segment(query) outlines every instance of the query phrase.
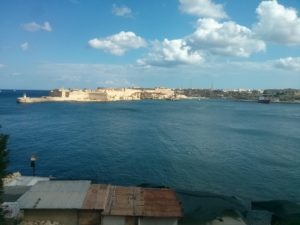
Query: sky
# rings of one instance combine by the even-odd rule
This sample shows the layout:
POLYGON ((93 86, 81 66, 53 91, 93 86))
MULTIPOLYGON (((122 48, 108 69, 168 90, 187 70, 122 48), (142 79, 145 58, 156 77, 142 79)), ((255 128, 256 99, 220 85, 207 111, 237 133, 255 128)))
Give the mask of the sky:
POLYGON ((183 88, 222 88, 227 89, 240 88, 255 89, 278 88, 300 88, 300 1, 295 0, 173 0, 16 0, 0 0, 0 89, 33 89, 74 88, 119 87, 160 87, 183 88))

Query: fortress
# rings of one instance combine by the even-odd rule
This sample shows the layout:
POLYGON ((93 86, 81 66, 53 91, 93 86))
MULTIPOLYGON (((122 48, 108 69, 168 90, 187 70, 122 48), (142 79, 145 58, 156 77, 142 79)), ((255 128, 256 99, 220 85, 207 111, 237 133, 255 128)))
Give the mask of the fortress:
POLYGON ((163 100, 177 100, 186 98, 186 95, 176 94, 173 89, 165 88, 117 88, 98 88, 96 89, 55 89, 50 91, 49 96, 44 96, 36 98, 32 98, 28 97, 24 94, 24 96, 17 99, 17 102, 22 103, 27 103, 50 102, 70 101, 89 102, 106 102, 115 101, 138 100, 150 99, 163 100))

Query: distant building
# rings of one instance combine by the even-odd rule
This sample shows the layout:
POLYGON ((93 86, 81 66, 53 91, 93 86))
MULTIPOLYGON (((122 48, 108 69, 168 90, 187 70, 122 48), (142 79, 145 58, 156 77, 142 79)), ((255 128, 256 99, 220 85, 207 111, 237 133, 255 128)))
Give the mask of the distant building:
POLYGON ((169 189, 163 188, 158 189, 154 188, 128 187, 117 186, 98 184, 91 184, 90 181, 41 181, 34 186, 21 197, 18 201, 20 207, 24 212, 24 221, 31 221, 48 220, 57 221, 65 225, 155 225, 177 225, 177 220, 182 216, 182 212, 180 204, 176 197, 175 192, 169 189))

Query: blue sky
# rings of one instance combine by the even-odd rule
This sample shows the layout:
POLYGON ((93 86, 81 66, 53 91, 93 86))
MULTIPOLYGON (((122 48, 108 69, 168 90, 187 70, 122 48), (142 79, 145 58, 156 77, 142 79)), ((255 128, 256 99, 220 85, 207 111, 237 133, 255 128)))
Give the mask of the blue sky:
POLYGON ((182 88, 209 88, 213 82, 215 88, 300 88, 300 1, 290 0, 241 1, 237 0, 164 0, 160 1, 138 0, 23 0, 1 0, 0 5, 0 89, 49 89, 61 87, 80 88, 113 87, 127 87, 131 86, 146 87, 160 86, 182 88))

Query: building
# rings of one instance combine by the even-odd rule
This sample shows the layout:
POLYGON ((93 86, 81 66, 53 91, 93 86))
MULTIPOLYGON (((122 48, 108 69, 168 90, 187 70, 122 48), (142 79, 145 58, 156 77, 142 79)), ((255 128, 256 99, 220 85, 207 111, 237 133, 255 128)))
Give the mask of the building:
POLYGON ((18 172, 17 172, 7 176, 7 177, 3 179, 3 185, 4 183, 2 199, 3 200, 2 207, 6 218, 16 218, 19 214, 20 213, 19 206, 17 202, 18 199, 25 193, 34 185, 40 181, 47 181, 50 179, 46 177, 24 176, 23 176, 18 172))
POLYGON ((50 220, 57 221, 65 225, 74 225, 78 224, 78 211, 80 211, 83 202, 85 198, 87 192, 90 186, 90 181, 41 181, 36 184, 28 191, 18 199, 19 206, 24 212, 24 220, 29 221, 50 220))
POLYGON ((163 188, 152 188, 130 187, 117 186, 100 184, 91 184, 90 181, 43 181, 38 183, 23 195, 18 201, 20 207, 24 212, 24 221, 31 221, 48 220, 57 221, 65 225, 155 225, 176 225, 179 218, 183 216, 180 204, 176 197, 175 192, 169 189, 163 188))

